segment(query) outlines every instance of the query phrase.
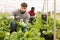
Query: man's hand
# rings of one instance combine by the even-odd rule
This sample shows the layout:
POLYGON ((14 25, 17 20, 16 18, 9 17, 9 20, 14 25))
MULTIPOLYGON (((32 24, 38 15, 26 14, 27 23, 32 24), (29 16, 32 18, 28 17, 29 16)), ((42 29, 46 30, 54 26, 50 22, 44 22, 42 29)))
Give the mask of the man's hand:
POLYGON ((35 14, 34 18, 38 17, 36 16, 35 14))
POLYGON ((26 27, 28 25, 24 23, 23 26, 24 27, 26 27))
POLYGON ((20 25, 24 26, 23 27, 27 26, 26 22, 25 24, 22 18, 20 21, 20 25))

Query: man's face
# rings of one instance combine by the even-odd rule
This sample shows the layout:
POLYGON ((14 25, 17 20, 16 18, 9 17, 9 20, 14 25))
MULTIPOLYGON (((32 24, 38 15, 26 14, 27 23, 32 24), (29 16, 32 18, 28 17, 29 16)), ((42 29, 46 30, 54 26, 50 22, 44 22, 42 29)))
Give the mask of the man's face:
POLYGON ((20 11, 24 13, 25 11, 26 13, 27 7, 25 7, 21 6, 20 11))
POLYGON ((30 9, 33 11, 34 11, 34 9, 30 9))

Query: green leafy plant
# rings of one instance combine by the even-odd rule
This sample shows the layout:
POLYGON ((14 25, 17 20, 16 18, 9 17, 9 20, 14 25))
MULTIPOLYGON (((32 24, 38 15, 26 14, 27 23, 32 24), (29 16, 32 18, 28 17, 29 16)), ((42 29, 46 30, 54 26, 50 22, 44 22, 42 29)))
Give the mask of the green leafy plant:
MULTIPOLYGON (((43 30, 43 33, 49 35, 53 34, 53 29, 54 25, 53 27, 54 21, 53 23, 54 20, 50 17, 48 17, 49 19, 48 25, 41 23, 43 22, 41 21, 46 22, 42 20, 41 17, 41 13, 37 13, 36 16, 37 16, 33 21, 34 25, 29 24, 27 25, 27 29, 25 33, 20 30, 22 29, 24 22, 22 20, 19 22, 16 21, 12 19, 7 19, 8 15, 6 14, 0 14, 0 19, 1 17, 0 22, 0 31, 3 31, 1 32, 0 32, 0 36, 1 34, 0 39, 5 40, 46 40, 42 37, 39 36, 41 35, 40 30, 42 28, 47 29, 47 31, 45 33, 43 30), (17 32, 13 32, 12 34, 8 35, 7 36, 7 32, 10 32, 10 25, 11 21, 14 21, 17 25, 17 32), (35 22, 35 20, 36 20, 36 21, 35 22)), ((60 24, 58 20, 56 20, 57 25, 56 23, 57 29, 59 29, 60 28, 60 24)))

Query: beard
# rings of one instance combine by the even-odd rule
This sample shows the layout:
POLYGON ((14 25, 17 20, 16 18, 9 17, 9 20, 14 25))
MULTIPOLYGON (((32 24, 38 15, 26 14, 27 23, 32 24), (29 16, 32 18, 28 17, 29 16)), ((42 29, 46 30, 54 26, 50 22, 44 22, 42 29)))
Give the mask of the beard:
POLYGON ((21 14, 23 14, 27 11, 22 12, 20 9, 21 14))

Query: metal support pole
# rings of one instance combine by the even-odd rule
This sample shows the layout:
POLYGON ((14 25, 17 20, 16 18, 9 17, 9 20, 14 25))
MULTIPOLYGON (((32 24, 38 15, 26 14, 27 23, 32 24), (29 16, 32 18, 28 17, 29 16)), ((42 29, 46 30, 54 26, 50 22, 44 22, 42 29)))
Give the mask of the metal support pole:
POLYGON ((48 24, 48 0, 47 1, 47 26, 48 24))
POLYGON ((43 4, 42 13, 43 15, 44 13, 45 1, 47 0, 44 0, 43 4))
POLYGON ((56 40, 56 0, 54 0, 54 40, 56 40))

